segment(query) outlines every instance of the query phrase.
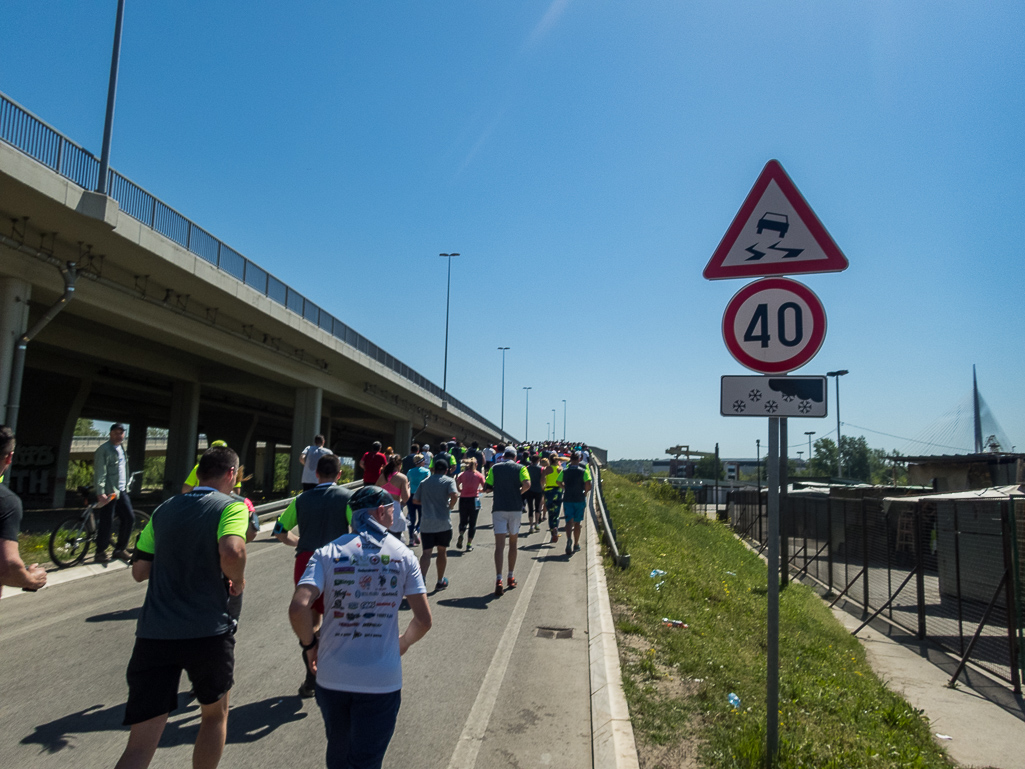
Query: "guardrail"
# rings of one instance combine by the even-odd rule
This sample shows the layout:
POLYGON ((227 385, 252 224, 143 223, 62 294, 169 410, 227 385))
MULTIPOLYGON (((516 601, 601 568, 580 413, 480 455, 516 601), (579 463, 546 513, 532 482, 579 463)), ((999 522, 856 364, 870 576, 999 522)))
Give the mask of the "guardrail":
POLYGON ((592 501, 598 514, 598 519, 602 527, 602 538, 608 546, 614 562, 622 569, 628 568, 630 564, 630 555, 621 553, 614 526, 608 514, 607 506, 604 497, 600 466, 595 462, 590 465, 596 481, 593 486, 592 501))
MULTIPOLYGON (((120 173, 110 168, 108 179, 109 195, 118 202, 120 210, 277 303, 312 323, 342 342, 382 364, 410 382, 449 403, 486 426, 496 434, 503 434, 499 428, 479 414, 336 318, 120 173)), ((99 174, 99 159, 2 93, 0 93, 0 139, 87 190, 96 190, 99 174)))
MULTIPOLYGON (((254 506, 254 510, 262 523, 277 517, 280 512, 286 509, 289 504, 294 497, 288 497, 280 499, 254 506)), ((347 484, 343 484, 345 488, 356 490, 364 485, 362 481, 355 481, 347 484)))

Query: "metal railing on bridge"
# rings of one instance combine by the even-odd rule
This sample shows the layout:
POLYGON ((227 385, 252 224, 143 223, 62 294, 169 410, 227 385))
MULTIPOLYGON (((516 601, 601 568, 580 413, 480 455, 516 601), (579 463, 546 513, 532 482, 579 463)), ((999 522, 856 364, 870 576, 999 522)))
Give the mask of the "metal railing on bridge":
MULTIPOLYGON (((115 170, 110 168, 108 182, 109 196, 118 202, 120 210, 282 306, 299 315, 349 346, 377 361, 412 383, 451 404, 500 435, 499 428, 470 408, 305 297, 115 170)), ((43 164, 86 190, 96 190, 99 174, 99 159, 0 92, 0 139, 43 164)))

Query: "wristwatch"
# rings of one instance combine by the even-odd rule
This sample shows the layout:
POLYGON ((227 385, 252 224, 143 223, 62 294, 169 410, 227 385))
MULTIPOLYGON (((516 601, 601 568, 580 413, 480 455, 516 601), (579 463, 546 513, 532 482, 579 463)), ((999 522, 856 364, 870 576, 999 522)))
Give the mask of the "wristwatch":
POLYGON ((300 639, 300 645, 303 651, 308 651, 317 645, 319 639, 314 634, 313 640, 308 644, 303 644, 300 639))

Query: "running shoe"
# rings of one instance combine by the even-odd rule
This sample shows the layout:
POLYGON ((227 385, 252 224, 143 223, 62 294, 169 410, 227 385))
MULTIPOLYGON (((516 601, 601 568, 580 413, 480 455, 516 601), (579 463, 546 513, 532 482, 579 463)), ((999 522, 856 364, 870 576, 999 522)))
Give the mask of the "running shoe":
POLYGON ((460 533, 457 540, 456 549, 461 549, 463 546, 463 535, 464 534, 460 533))
POLYGON ((447 577, 440 580, 436 583, 435 591, 445 590, 449 585, 449 581, 447 577))
POLYGON ((581 549, 579 544, 575 544, 573 549, 574 551, 575 552, 579 552, 581 549))
POLYGON ((495 597, 499 597, 503 595, 503 583, 501 579, 498 579, 496 583, 495 592, 495 597))
POLYGON ((470 552, 474 550, 474 545, 473 547, 472 541, 468 541, 466 547, 465 552, 470 552))
POLYGON ((512 589, 518 585, 514 576, 511 575, 507 578, 506 583, 507 589, 512 589))
POLYGON ((566 555, 568 556, 572 555, 573 550, 571 541, 567 541, 566 547, 565 550, 566 555))
POLYGON ((558 531, 553 529, 552 532, 551 530, 552 536, 551 543, 555 543, 559 541, 559 536, 558 531))

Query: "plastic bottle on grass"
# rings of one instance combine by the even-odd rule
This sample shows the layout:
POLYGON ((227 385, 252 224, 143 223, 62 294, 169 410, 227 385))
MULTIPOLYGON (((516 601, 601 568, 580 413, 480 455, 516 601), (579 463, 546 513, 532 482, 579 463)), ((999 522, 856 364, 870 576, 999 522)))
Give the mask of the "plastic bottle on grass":
POLYGON ((728 701, 731 706, 735 709, 739 709, 741 703, 740 699, 736 693, 731 692, 728 696, 728 701))

